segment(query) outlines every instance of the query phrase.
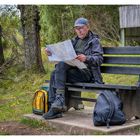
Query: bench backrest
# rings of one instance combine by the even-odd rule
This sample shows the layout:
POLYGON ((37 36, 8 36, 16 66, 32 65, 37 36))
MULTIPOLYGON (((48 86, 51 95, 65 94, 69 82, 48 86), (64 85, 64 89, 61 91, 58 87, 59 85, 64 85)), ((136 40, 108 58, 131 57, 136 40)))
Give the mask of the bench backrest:
POLYGON ((103 47, 104 53, 104 61, 102 66, 101 67, 101 71, 102 73, 119 74, 125 74, 140 75, 140 46, 136 46, 132 47, 133 46, 126 47, 127 46, 123 47, 103 47))

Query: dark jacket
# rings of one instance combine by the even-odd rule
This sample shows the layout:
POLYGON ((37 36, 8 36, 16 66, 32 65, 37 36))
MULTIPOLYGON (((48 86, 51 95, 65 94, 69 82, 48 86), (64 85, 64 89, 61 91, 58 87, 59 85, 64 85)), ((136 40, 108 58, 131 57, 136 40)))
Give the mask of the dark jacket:
MULTIPOLYGON (((100 65, 102 64, 103 60, 103 51, 102 47, 100 43, 99 36, 90 31, 88 35, 88 39, 89 38, 87 42, 84 47, 84 55, 86 55, 87 59, 85 62, 85 63, 88 67, 90 70, 92 74, 92 82, 97 83, 103 83, 101 74, 100 69, 100 65)), ((76 37, 71 40, 74 47, 75 47, 75 46, 79 39, 78 36, 76 37)))

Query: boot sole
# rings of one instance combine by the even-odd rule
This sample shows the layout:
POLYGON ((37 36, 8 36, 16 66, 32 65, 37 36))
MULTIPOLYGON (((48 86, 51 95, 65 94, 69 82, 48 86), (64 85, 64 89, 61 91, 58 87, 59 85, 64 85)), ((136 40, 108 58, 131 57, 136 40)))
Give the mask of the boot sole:
POLYGON ((56 106, 52 107, 54 106, 51 107, 53 111, 63 112, 67 111, 67 107, 66 106, 60 107, 57 106, 55 107, 56 106))
POLYGON ((58 115, 50 116, 49 118, 49 116, 45 118, 45 117, 42 118, 46 119, 50 119, 61 118, 62 116, 62 114, 56 114, 58 115))

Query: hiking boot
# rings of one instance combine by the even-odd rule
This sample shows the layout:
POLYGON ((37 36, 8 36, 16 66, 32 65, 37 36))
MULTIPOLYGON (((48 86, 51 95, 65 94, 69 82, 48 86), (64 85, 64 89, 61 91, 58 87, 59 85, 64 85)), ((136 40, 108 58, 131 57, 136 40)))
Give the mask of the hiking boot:
POLYGON ((62 94, 57 94, 54 102, 51 106, 52 110, 60 112, 63 112, 67 110, 66 105, 65 107, 65 102, 64 95, 62 94))
POLYGON ((47 113, 43 114, 42 118, 43 117, 45 119, 53 119, 62 117, 62 113, 61 112, 53 111, 51 107, 50 109, 47 113))

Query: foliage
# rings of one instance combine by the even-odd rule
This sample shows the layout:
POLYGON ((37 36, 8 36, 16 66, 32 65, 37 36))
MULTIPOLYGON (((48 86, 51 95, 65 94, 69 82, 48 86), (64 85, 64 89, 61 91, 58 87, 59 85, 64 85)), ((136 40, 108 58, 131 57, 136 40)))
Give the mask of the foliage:
POLYGON ((82 15, 86 17, 90 20, 91 27, 91 31, 92 30, 98 34, 103 39, 105 39, 111 41, 119 41, 119 18, 118 5, 111 5, 113 6, 107 5, 100 5, 102 6, 96 5, 87 5, 82 7, 82 15))
POLYGON ((74 18, 72 6, 65 5, 67 6, 61 5, 56 6, 54 5, 51 5, 47 6, 42 6, 40 7, 41 15, 41 24, 42 34, 46 35, 45 42, 46 43, 52 43, 64 40, 70 37, 73 32, 73 24, 74 18))
MULTIPOLYGON (((43 39, 44 43, 42 44, 44 47, 45 43, 53 43, 64 40, 68 38, 72 38, 74 36, 73 25, 75 20, 80 17, 85 17, 89 19, 91 27, 91 30, 95 32, 100 35, 101 38, 112 42, 115 40, 115 41, 119 41, 119 22, 118 5, 116 6, 111 6, 99 5, 101 6, 95 5, 49 5, 45 6, 40 6, 41 16, 41 22, 40 20, 41 26, 41 34, 45 36, 47 36, 43 39)), ((118 43, 115 44, 118 45, 118 43)))
POLYGON ((17 46, 16 42, 14 41, 18 38, 15 38, 20 35, 20 31, 19 12, 16 7, 17 6, 12 5, 14 6, 10 5, 1 5, 0 8, 0 25, 2 26, 3 34, 3 44, 4 48, 8 47, 9 48, 17 46))
MULTIPOLYGON (((5 68, 6 63, 7 63, 14 58, 15 53, 18 52, 18 56, 15 57, 20 59, 19 60, 23 59, 22 58, 22 49, 23 39, 20 32, 19 15, 19 11, 17 9, 15 5, 0 5, 0 24, 2 28, 2 45, 4 53, 5 63, 3 63, 2 68, 4 68, 3 71, 6 67, 5 68), (4 51, 7 49, 8 49, 8 51, 4 51), (16 50, 16 52, 12 51, 15 50, 16 50), (19 52, 20 50, 20 54, 19 52)), ((10 63, 9 66, 11 66, 10 63)), ((7 68, 8 70, 8 67, 7 68)))

